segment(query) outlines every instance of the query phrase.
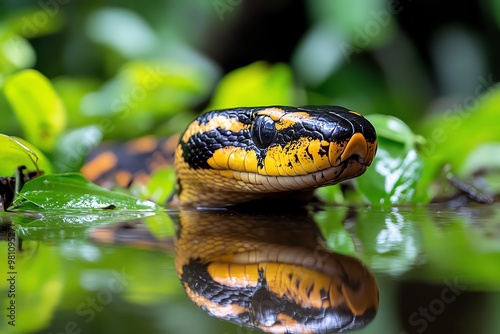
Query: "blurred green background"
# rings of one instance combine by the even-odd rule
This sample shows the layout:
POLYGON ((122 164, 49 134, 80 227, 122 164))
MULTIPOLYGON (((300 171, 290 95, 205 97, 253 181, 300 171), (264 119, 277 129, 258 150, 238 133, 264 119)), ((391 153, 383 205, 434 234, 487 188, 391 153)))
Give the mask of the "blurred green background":
MULTIPOLYGON (((126 99, 111 103, 125 94, 134 96, 134 85, 144 85, 145 94, 136 93, 137 101, 127 106, 131 114, 140 111, 164 116, 184 110, 201 110, 206 106, 220 77, 227 72, 261 60, 273 63, 286 63, 293 74, 294 86, 293 103, 332 103, 343 104, 365 113, 388 113, 412 123, 428 112, 443 110, 465 103, 469 95, 477 97, 496 81, 499 69, 495 61, 500 54, 497 38, 500 6, 494 0, 471 3, 420 1, 352 1, 348 3, 336 1, 256 1, 230 0, 198 1, 158 1, 139 4, 133 1, 76 1, 62 0, 32 1, 4 1, 0 4, 2 53, 0 68, 3 79, 21 69, 34 67, 50 78, 67 104, 70 126, 80 126, 82 119, 101 114, 112 114, 125 107, 126 99), (141 74, 152 78, 149 88, 141 74)), ((154 124, 145 121, 137 132, 150 131, 154 124)))
MULTIPOLYGON (((494 0, 460 3, 448 1, 319 1, 252 1, 234 0, 137 2, 48 0, 32 1, 4 1, 0 5, 0 133, 22 137, 49 156, 55 172, 78 171, 88 152, 103 139, 128 139, 146 134, 165 135, 178 132, 201 111, 217 108, 277 104, 293 105, 326 104, 342 105, 366 115, 373 114, 393 115, 410 126, 405 131, 389 122, 377 128, 380 137, 405 145, 406 150, 397 159, 417 161, 416 166, 398 162, 398 168, 414 168, 413 199, 425 202, 440 192, 429 187, 446 163, 466 180, 479 169, 499 169, 500 161, 491 161, 500 151, 498 130, 500 94, 495 86, 500 74, 498 32, 500 21, 500 5, 494 0), (22 72, 34 68, 37 72, 22 72)), ((485 181, 492 192, 498 192, 500 184, 498 177, 485 181)))

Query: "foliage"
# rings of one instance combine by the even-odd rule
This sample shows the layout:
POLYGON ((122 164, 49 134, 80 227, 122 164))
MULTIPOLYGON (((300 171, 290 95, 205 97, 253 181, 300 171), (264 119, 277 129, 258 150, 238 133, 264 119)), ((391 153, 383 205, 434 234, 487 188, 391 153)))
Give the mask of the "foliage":
POLYGON ((27 139, 34 145, 47 152, 52 150, 58 137, 64 129, 66 124, 66 113, 63 105, 48 79, 40 73, 34 70, 24 70, 9 77, 4 86, 5 95, 22 127, 27 139))
POLYGON ((0 164, 0 175, 11 176, 16 170, 18 166, 25 166, 30 170, 42 170, 46 173, 52 173, 52 167, 49 160, 44 156, 42 152, 26 141, 20 138, 12 137, 0 134, 0 147, 2 147, 0 154, 0 159, 2 160, 2 164, 0 164))
MULTIPOLYGON (((175 184, 173 169, 158 169, 147 186, 108 192, 77 175, 89 152, 106 139, 125 141, 147 134, 162 136, 180 132, 198 113, 208 109, 269 104, 302 105, 342 105, 367 116, 377 129, 379 148, 372 166, 345 191, 339 185, 318 189, 318 195, 330 205, 314 216, 328 248, 359 257, 393 290, 395 278, 423 279, 436 284, 450 277, 460 277, 470 290, 498 288, 498 207, 472 207, 434 211, 429 202, 436 197, 453 194, 444 177, 444 168, 487 194, 500 194, 500 89, 496 84, 500 1, 492 0, 480 2, 350 1, 198 1, 114 2, 114 6, 96 1, 19 1, 0 2, 0 177, 11 177, 19 165, 44 171, 46 175, 25 184, 9 213, 0 212, 0 226, 14 226, 22 247, 17 256, 18 273, 19 332, 90 332, 107 331, 154 332, 228 332, 242 331, 235 327, 219 330, 222 325, 178 302, 180 288, 172 254, 139 251, 117 246, 98 246, 87 239, 94 227, 141 219, 156 237, 174 237, 174 222, 157 204, 165 203, 175 184), (95 319, 86 318, 89 302, 104 293, 118 272, 121 276, 121 292, 112 294, 111 307, 96 308, 95 319), (285 6, 298 6, 299 17, 281 12, 285 6), (277 38, 271 33, 282 26, 284 33, 277 38), (452 13, 461 8, 467 20, 452 13), (271 17, 258 15, 276 13, 271 17)), ((397 332, 386 316, 377 318, 380 331, 397 332)), ((0 291, 7 291, 7 280, 0 281, 0 291)), ((6 247, 0 247, 0 258, 7 258, 6 247)), ((10 331, 2 321, 0 332, 10 331)), ((5 310, 7 298, 0 301, 5 310)), ((386 300, 395 309, 400 306, 386 300)))
POLYGON ((80 212, 85 211, 108 210, 125 210, 129 211, 138 210, 150 211, 157 208, 152 202, 141 201, 127 195, 109 191, 90 182, 78 173, 68 173, 66 174, 57 174, 40 176, 27 183, 21 190, 13 204, 14 209, 23 211, 32 210, 50 211, 55 213, 59 212, 76 211, 80 212))
MULTIPOLYGON (((427 203, 441 190, 434 185, 445 163, 451 165, 452 170, 467 180, 485 165, 476 162, 482 160, 491 172, 499 169, 486 158, 499 140, 495 129, 499 94, 491 77, 478 77, 473 97, 465 97, 463 103, 438 115, 416 121, 419 110, 431 102, 418 60, 408 56, 413 65, 405 68, 421 89, 410 89, 396 83, 402 79, 367 66, 359 55, 380 50, 394 40, 399 28, 396 19, 408 4, 388 5, 382 1, 372 2, 368 8, 359 0, 349 6, 310 0, 308 4, 309 14, 313 23, 293 52, 290 63, 268 64, 258 61, 228 73, 216 84, 221 69, 195 48, 195 31, 178 29, 166 35, 157 25, 156 17, 145 8, 96 8, 83 17, 84 35, 76 34, 72 37, 87 47, 79 51, 93 61, 100 61, 105 73, 98 77, 89 65, 86 76, 67 74, 49 79, 39 71, 32 69, 37 55, 28 41, 36 37, 48 36, 68 25, 78 24, 65 21, 66 9, 74 5, 20 9, 3 17, 0 34, 3 51, 0 60, 0 106, 6 121, 0 125, 0 132, 20 136, 28 140, 30 148, 41 159, 37 163, 46 173, 78 171, 90 150, 105 139, 129 139, 148 133, 163 135, 178 132, 193 118, 202 102, 212 109, 246 105, 291 104, 340 104, 369 115, 379 135, 379 150, 372 167, 356 181, 355 192, 346 197, 335 187, 320 190, 320 196, 335 203, 364 202, 373 205, 398 205, 408 203, 427 203), (480 149, 483 144, 490 145, 488 150, 480 149), (412 125, 413 131, 403 120, 412 125)), ((163 202, 172 188, 172 173, 160 174, 146 188, 134 189, 133 194, 146 198, 156 192, 156 199, 163 202)), ((27 164, 34 167, 31 153, 18 148, 15 159, 9 145, 0 152, 10 163, 1 167, 2 176, 11 176, 18 164, 27 164)), ((236 14, 238 7, 216 8, 220 20, 236 14)), ((497 178, 490 173, 483 180, 491 192, 495 191, 497 178)), ((212 8, 199 3, 196 8, 206 16, 212 8)), ((69 64, 76 63, 79 58, 77 54, 69 64)), ((69 44, 65 52, 75 52, 69 44)), ((183 4, 175 10, 188 10, 183 4)))
POLYGON ((379 148, 376 157, 373 162, 373 166, 367 170, 357 184, 359 189, 371 204, 378 205, 396 205, 414 202, 415 192, 417 184, 420 179, 423 166, 423 162, 416 149, 416 137, 412 132, 410 128, 400 120, 396 118, 384 115, 369 115, 368 119, 372 122, 378 131, 379 148))
POLYGON ((279 64, 271 66, 262 62, 257 62, 250 65, 227 74, 219 83, 210 104, 209 109, 221 109, 242 106, 288 105, 296 105, 298 102, 294 95, 293 79, 290 67, 284 64, 279 64))

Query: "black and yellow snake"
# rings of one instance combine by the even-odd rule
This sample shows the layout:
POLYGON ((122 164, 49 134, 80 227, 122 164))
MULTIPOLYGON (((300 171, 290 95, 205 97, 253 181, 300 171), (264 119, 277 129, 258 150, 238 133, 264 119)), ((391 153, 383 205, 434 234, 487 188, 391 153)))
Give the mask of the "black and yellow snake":
MULTIPOLYGON (((218 110, 204 113, 191 123, 175 142, 167 140, 156 143, 150 138, 132 144, 137 155, 145 159, 162 147, 172 151, 177 178, 177 186, 170 205, 180 207, 171 214, 176 224, 177 233, 175 239, 176 267, 180 279, 189 297, 199 306, 214 316, 273 333, 330 333, 361 327, 373 318, 378 307, 378 288, 373 276, 359 260, 329 251, 310 216, 289 214, 259 215, 247 207, 245 212, 228 210, 213 212, 193 210, 188 207, 219 207, 265 199, 280 198, 283 203, 312 192, 315 188, 332 184, 361 175, 371 163, 376 153, 377 141, 375 130, 369 122, 359 114, 341 107, 290 107, 274 106, 218 110)), ((111 149, 107 148, 94 156, 83 170, 89 178, 99 181, 103 174, 95 170, 95 166, 108 166, 105 172, 110 175, 119 171, 129 176, 134 173, 123 168, 111 149)), ((95 241, 112 240, 119 243, 120 230, 115 227, 95 230, 92 236, 95 241)), ((141 245, 159 242, 141 236, 141 245)), ((167 152, 160 160, 170 160, 167 152)), ((130 226, 121 232, 130 233, 130 226)))
MULTIPOLYGON (((294 196, 361 175, 374 158, 377 147, 376 130, 362 115, 342 107, 330 106, 290 107, 273 106, 269 107, 237 108, 211 111, 202 114, 187 127, 176 144, 168 140, 155 144, 152 139, 145 139, 129 146, 129 151, 138 154, 122 162, 111 149, 96 153, 82 170, 89 179, 102 183, 101 178, 106 175, 126 176, 126 184, 133 173, 141 175, 138 171, 155 149, 164 147, 171 151, 175 150, 175 168, 178 182, 175 193, 170 204, 178 206, 223 206, 278 196, 294 196)), ((157 159, 148 164, 159 163, 157 159)))

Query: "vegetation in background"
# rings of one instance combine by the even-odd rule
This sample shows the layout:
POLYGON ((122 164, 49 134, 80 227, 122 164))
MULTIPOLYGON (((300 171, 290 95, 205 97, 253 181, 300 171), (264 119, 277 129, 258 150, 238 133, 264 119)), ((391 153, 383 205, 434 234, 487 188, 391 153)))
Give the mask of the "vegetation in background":
MULTIPOLYGON (((295 105, 318 104, 341 105, 365 114, 378 131, 379 151, 372 165, 363 176, 354 180, 354 189, 344 194, 338 185, 318 190, 325 201, 338 204, 316 214, 315 219, 329 247, 342 253, 357 255, 373 270, 394 277, 421 275, 438 283, 451 275, 469 281, 467 289, 498 287, 498 209, 466 208, 462 216, 449 222, 452 210, 435 215, 415 204, 428 204, 432 199, 454 193, 443 171, 449 171, 487 194, 500 193, 500 93, 495 76, 495 57, 486 51, 497 46, 500 23, 500 6, 496 0, 481 1, 481 27, 489 26, 493 33, 476 30, 449 13, 465 3, 446 4, 446 10, 435 10, 436 2, 364 0, 336 1, 304 0, 306 24, 297 41, 279 62, 259 56, 228 71, 212 57, 219 52, 243 52, 227 41, 233 34, 246 43, 251 43, 234 31, 251 12, 254 1, 176 1, 134 2, 70 1, 17 1, 0 2, 0 177, 13 177, 18 165, 45 171, 45 175, 26 184, 9 213, 0 213, 0 225, 15 224, 23 249, 16 262, 23 272, 18 282, 20 314, 17 330, 24 333, 42 330, 73 331, 65 327, 76 319, 83 332, 90 332, 104 322, 111 318, 131 331, 154 332, 155 325, 172 331, 201 332, 211 325, 203 316, 191 321, 194 314, 177 302, 177 273, 163 269, 175 267, 173 256, 156 253, 139 253, 127 248, 99 248, 87 241, 89 231, 96 226, 141 218, 156 236, 173 237, 173 225, 161 206, 167 199, 175 182, 172 169, 158 170, 146 187, 111 192, 98 187, 77 174, 90 150, 108 139, 126 140, 149 134, 164 136, 181 131, 201 111, 217 108, 274 104, 295 105), (113 295, 112 306, 92 311, 87 301, 106 289, 118 276, 124 296, 113 295), (417 21, 418 36, 431 26, 431 42, 417 40, 404 25, 410 15, 417 21), (350 226, 347 205, 361 204, 357 226, 350 226), (426 263, 418 273, 411 269, 421 261, 424 253, 426 263), (136 313, 141 317, 140 328, 135 328, 136 313), (431 16, 441 23, 430 25, 431 16), (425 15, 417 15, 417 6, 425 15)), ((268 30, 251 45, 278 53, 279 40, 269 40, 268 30)), ((286 40, 294 27, 300 25, 277 12, 288 30, 279 39, 286 40)), ((271 20, 254 21, 251 30, 276 28, 271 20)), ((395 325, 383 318, 378 332, 390 332, 395 325)), ((268 2, 266 9, 273 10, 284 2, 268 2)), ((0 291, 7 291, 6 279, 0 283, 0 291)), ((497 315, 499 306, 490 311, 497 315)))
MULTIPOLYGON (((483 54, 471 55, 468 64, 479 71, 475 82, 470 84, 475 95, 466 97, 452 109, 428 113, 436 107, 418 57, 402 39, 396 18, 408 4, 390 5, 383 1, 373 1, 368 5, 356 2, 347 6, 334 2, 308 1, 310 26, 292 54, 291 63, 269 64, 261 60, 221 76, 218 66, 197 50, 200 30, 182 30, 183 22, 168 28, 158 25, 157 16, 136 8, 96 7, 81 16, 81 22, 67 21, 74 5, 32 8, 22 6, 3 15, 0 27, 0 42, 3 51, 0 58, 0 109, 5 122, 0 123, 0 133, 22 137, 41 152, 38 167, 47 174, 78 171, 89 151, 105 139, 125 140, 152 133, 163 136, 181 131, 200 109, 200 104, 206 104, 205 109, 258 105, 340 104, 368 115, 375 125, 379 136, 379 150, 373 165, 365 175, 355 181, 357 195, 344 199, 336 187, 320 191, 323 198, 346 204, 354 198, 373 205, 427 203, 442 190, 435 181, 443 176, 442 169, 446 165, 465 180, 471 180, 476 172, 487 169, 481 188, 492 194, 500 189, 494 172, 500 165, 488 158, 499 149, 500 134, 496 130, 500 94, 490 76, 482 76, 483 54), (84 29, 68 34, 72 38, 60 49, 63 55, 81 52, 88 58, 84 60, 81 56, 63 59, 68 73, 76 73, 75 65, 79 64, 93 73, 90 65, 103 67, 104 76, 67 74, 51 78, 33 69, 38 55, 28 41, 64 31, 64 27, 74 28, 78 25, 84 29), (395 43, 405 57, 388 67, 389 58, 379 57, 377 66, 368 66, 363 54, 382 52, 395 43), (364 10, 352 10, 359 5, 364 10)), ((466 91, 449 80, 451 75, 460 80, 468 80, 467 71, 444 61, 449 55, 436 45, 437 72, 450 94, 466 91)), ((12 155, 6 146, 0 152, 10 163, 1 170, 3 176, 11 176, 17 165, 34 165, 30 153, 12 155)), ((154 184, 133 193, 144 198, 152 196, 151 189, 167 194, 173 185, 157 176, 154 184)), ((195 7, 208 21, 199 24, 218 25, 212 8, 199 2, 195 7)), ((223 9, 216 6, 219 19, 233 19, 238 13, 237 6, 223 9)), ((464 42, 454 44, 456 31, 443 30, 438 37, 458 49, 464 42)), ((167 1, 165 5, 168 10, 187 10, 186 5, 175 5, 167 1)), ((462 39, 474 41, 471 36, 464 34, 462 39)), ((161 202, 165 200, 165 195, 155 199, 161 202)))

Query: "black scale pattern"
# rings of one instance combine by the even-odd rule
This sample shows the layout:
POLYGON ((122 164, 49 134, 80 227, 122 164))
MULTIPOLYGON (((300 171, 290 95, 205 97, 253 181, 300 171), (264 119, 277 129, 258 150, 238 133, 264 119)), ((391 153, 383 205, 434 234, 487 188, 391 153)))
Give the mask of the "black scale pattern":
MULTIPOLYGON (((276 106, 288 112, 307 112, 311 115, 310 119, 283 130, 277 132, 275 142, 269 146, 278 145, 285 146, 286 144, 304 137, 337 142, 346 142, 356 132, 362 132, 368 142, 375 142, 376 134, 372 125, 365 119, 349 112, 346 108, 333 106, 293 107, 276 106)), ((208 160, 217 149, 228 146, 243 147, 248 150, 254 150, 257 154, 260 164, 266 156, 267 148, 260 148, 253 142, 250 129, 237 132, 219 128, 207 132, 195 134, 186 142, 181 142, 185 161, 194 169, 202 168, 209 169, 208 160)), ((252 124, 255 112, 268 107, 257 107, 255 108, 240 108, 212 111, 201 115, 198 119, 200 124, 204 124, 214 117, 221 116, 237 119, 244 124, 252 124)), ((326 154, 327 148, 317 153, 326 154)))

